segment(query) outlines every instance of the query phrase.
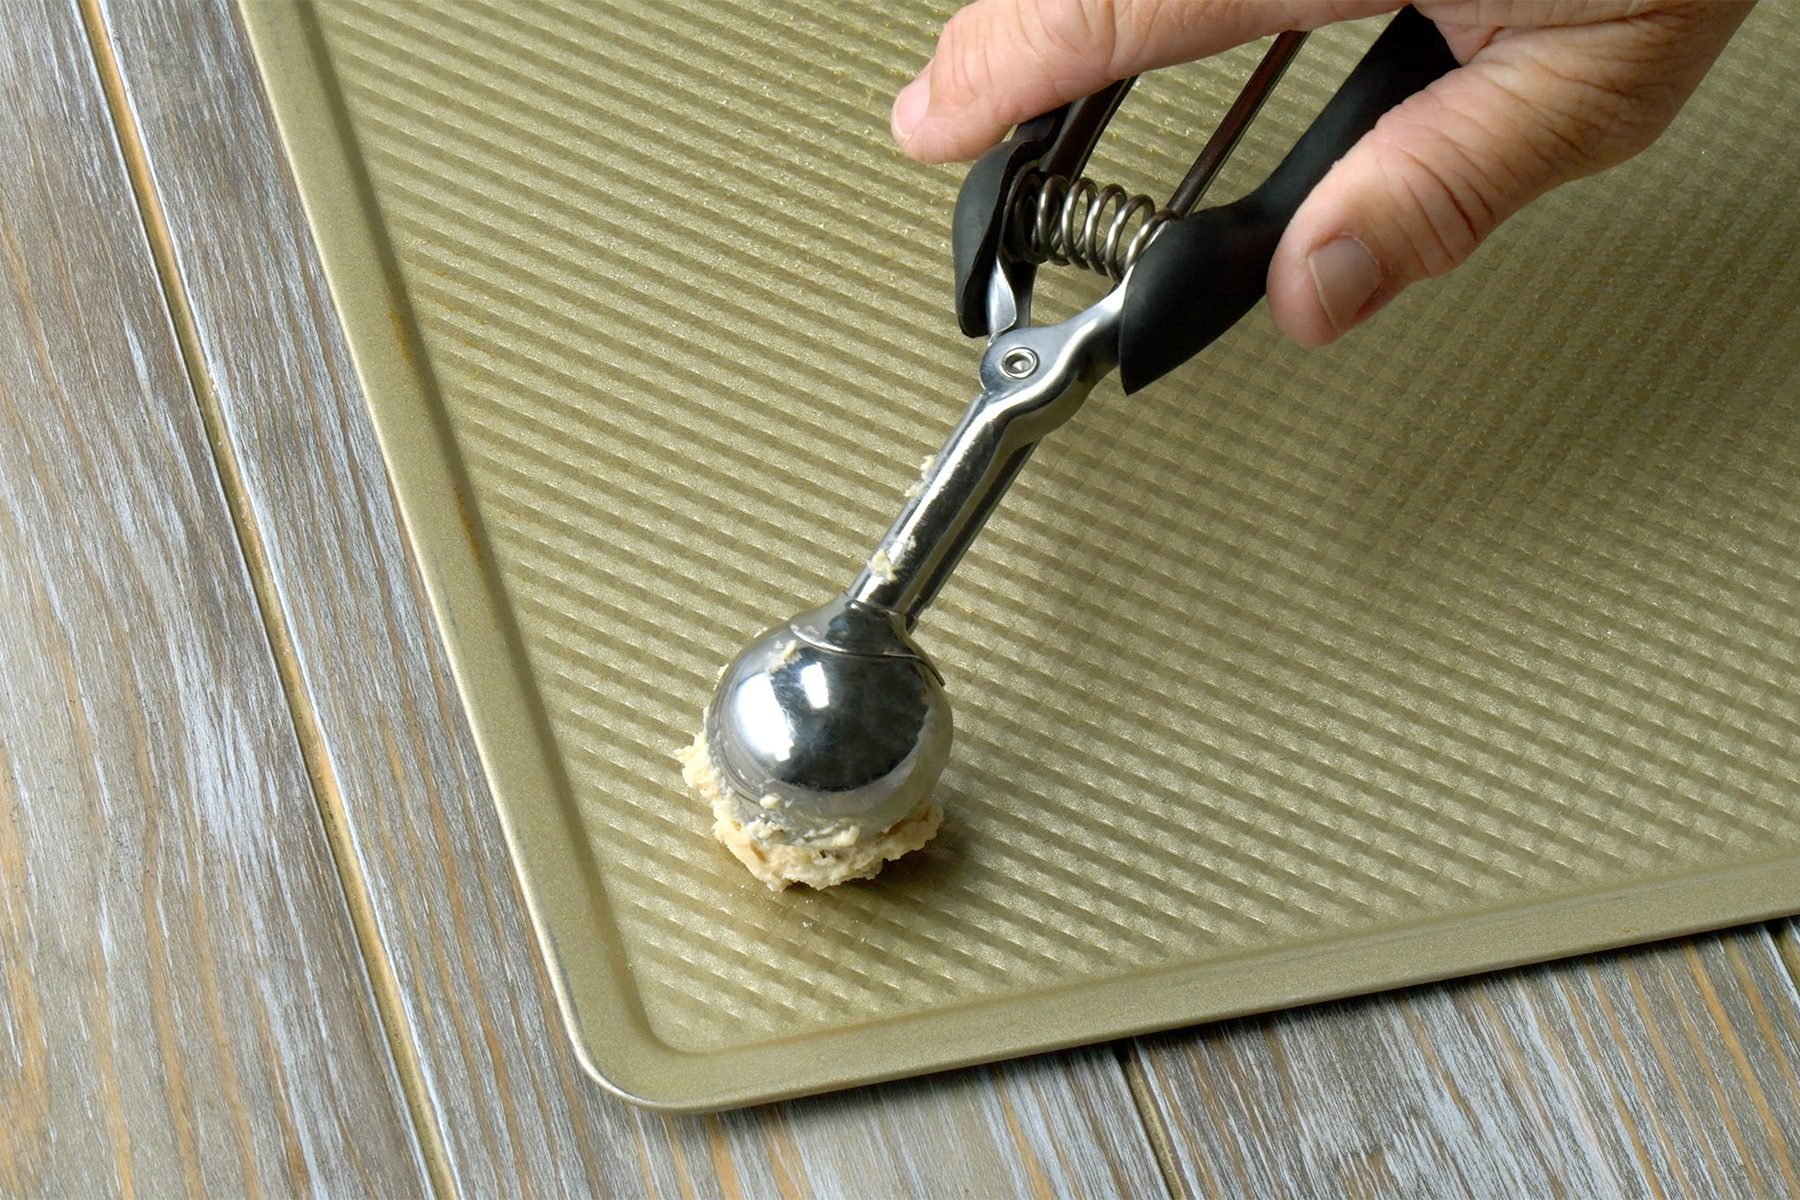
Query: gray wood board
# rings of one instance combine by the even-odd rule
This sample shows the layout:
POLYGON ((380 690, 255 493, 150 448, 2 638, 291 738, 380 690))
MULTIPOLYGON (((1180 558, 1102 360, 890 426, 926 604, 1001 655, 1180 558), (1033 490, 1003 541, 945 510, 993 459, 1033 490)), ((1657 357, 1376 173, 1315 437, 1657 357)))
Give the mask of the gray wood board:
POLYGON ((0 980, 0 1192, 8 1195, 421 1194, 425 1175, 186 369, 178 352, 86 35, 71 6, 12 4, 0 60, 0 347, 0 980))

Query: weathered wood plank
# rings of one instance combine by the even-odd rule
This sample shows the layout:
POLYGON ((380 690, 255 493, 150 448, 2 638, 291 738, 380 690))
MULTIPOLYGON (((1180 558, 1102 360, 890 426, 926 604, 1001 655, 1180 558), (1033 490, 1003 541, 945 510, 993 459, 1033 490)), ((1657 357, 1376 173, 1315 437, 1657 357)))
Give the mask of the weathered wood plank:
POLYGON ((610 1192, 691 1195, 999 1194, 1160 1195, 1162 1182, 1114 1054, 1089 1052, 709 1119, 669 1119, 629 1109, 581 1077, 552 1007, 487 794, 385 483, 384 468, 242 35, 225 3, 164 0, 104 9, 193 316, 194 327, 287 626, 324 757, 341 803, 342 833, 388 954, 425 1106, 455 1182, 469 1194, 610 1192))
POLYGON ((888 1196, 1112 1196, 1142 1198, 1167 1194, 1128 1096, 1114 1092, 1120 1066, 1110 1046, 1068 1054, 1047 1055, 997 1066, 725 1115, 717 1120, 747 1195, 888 1196), (1011 1148, 1009 1154, 966 1153, 971 1138, 1011 1148))
POLYGON ((1136 1047, 1186 1193, 1198 1196, 1601 1196, 1800 1195, 1800 994, 1778 955, 1773 929, 1751 929, 1219 1026, 1209 1030, 1141 1041, 1136 1047))
POLYGON ((0 1005, 0 1195, 421 1194, 426 1181, 333 863, 184 366, 177 350, 82 24, 71 8, 20 0, 9 6, 0 58, 0 418, 0 1005))

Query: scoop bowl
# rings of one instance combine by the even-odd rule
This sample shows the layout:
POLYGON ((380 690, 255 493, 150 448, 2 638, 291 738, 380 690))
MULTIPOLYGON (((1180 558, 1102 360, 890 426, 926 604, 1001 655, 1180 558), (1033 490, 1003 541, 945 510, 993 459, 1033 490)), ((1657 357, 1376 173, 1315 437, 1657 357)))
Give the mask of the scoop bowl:
POLYGON ((705 717, 705 737, 714 767, 730 789, 741 824, 758 822, 784 840, 804 842, 831 838, 853 827, 865 833, 883 831, 920 808, 948 761, 952 734, 950 706, 939 676, 893 612, 841 598, 768 631, 751 643, 724 671, 705 717))

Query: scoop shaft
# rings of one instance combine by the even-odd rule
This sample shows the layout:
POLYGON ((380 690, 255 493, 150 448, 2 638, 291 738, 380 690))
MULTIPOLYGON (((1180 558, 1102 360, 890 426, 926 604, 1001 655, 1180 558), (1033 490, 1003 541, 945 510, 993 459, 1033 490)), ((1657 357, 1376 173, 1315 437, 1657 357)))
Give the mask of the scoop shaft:
POLYGON ((980 367, 981 391, 932 462, 920 484, 847 592, 853 601, 898 613, 910 626, 943 586, 1040 439, 1072 417, 1097 381, 1116 362, 1116 333, 1122 290, 1116 290, 1098 303, 1058 325, 1016 328, 991 340, 980 367))

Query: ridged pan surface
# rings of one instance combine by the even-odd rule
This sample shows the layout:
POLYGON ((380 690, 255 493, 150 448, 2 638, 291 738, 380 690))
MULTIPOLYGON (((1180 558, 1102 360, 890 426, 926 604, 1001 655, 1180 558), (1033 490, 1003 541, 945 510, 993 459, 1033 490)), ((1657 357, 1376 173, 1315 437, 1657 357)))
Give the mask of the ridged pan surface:
MULTIPOLYGON (((1282 340, 1261 309, 1195 363, 1130 400, 1109 383, 1042 448, 919 631, 947 675, 958 723, 941 839, 869 884, 770 894, 715 845, 676 767, 720 668, 757 631, 845 585, 972 393, 978 346, 957 336, 950 308, 947 230, 960 169, 915 166, 890 147, 887 101, 927 52, 947 5, 566 0, 417 7, 381 0, 245 8, 566 1016, 592 1069, 635 1099, 681 1108, 733 1104, 1514 963, 1800 909, 1800 205, 1800 84, 1788 64, 1800 8, 1762 5, 1665 142, 1621 171, 1559 191, 1498 234, 1463 271, 1415 289, 1338 347, 1308 353, 1282 340)), ((1173 184, 1254 59, 1244 52, 1142 82, 1108 135, 1094 172, 1152 192, 1173 184)), ((1316 36, 1218 185, 1227 199, 1273 165, 1373 35, 1365 26, 1316 36)), ((1039 303, 1065 312, 1094 286, 1056 279, 1039 303)))

